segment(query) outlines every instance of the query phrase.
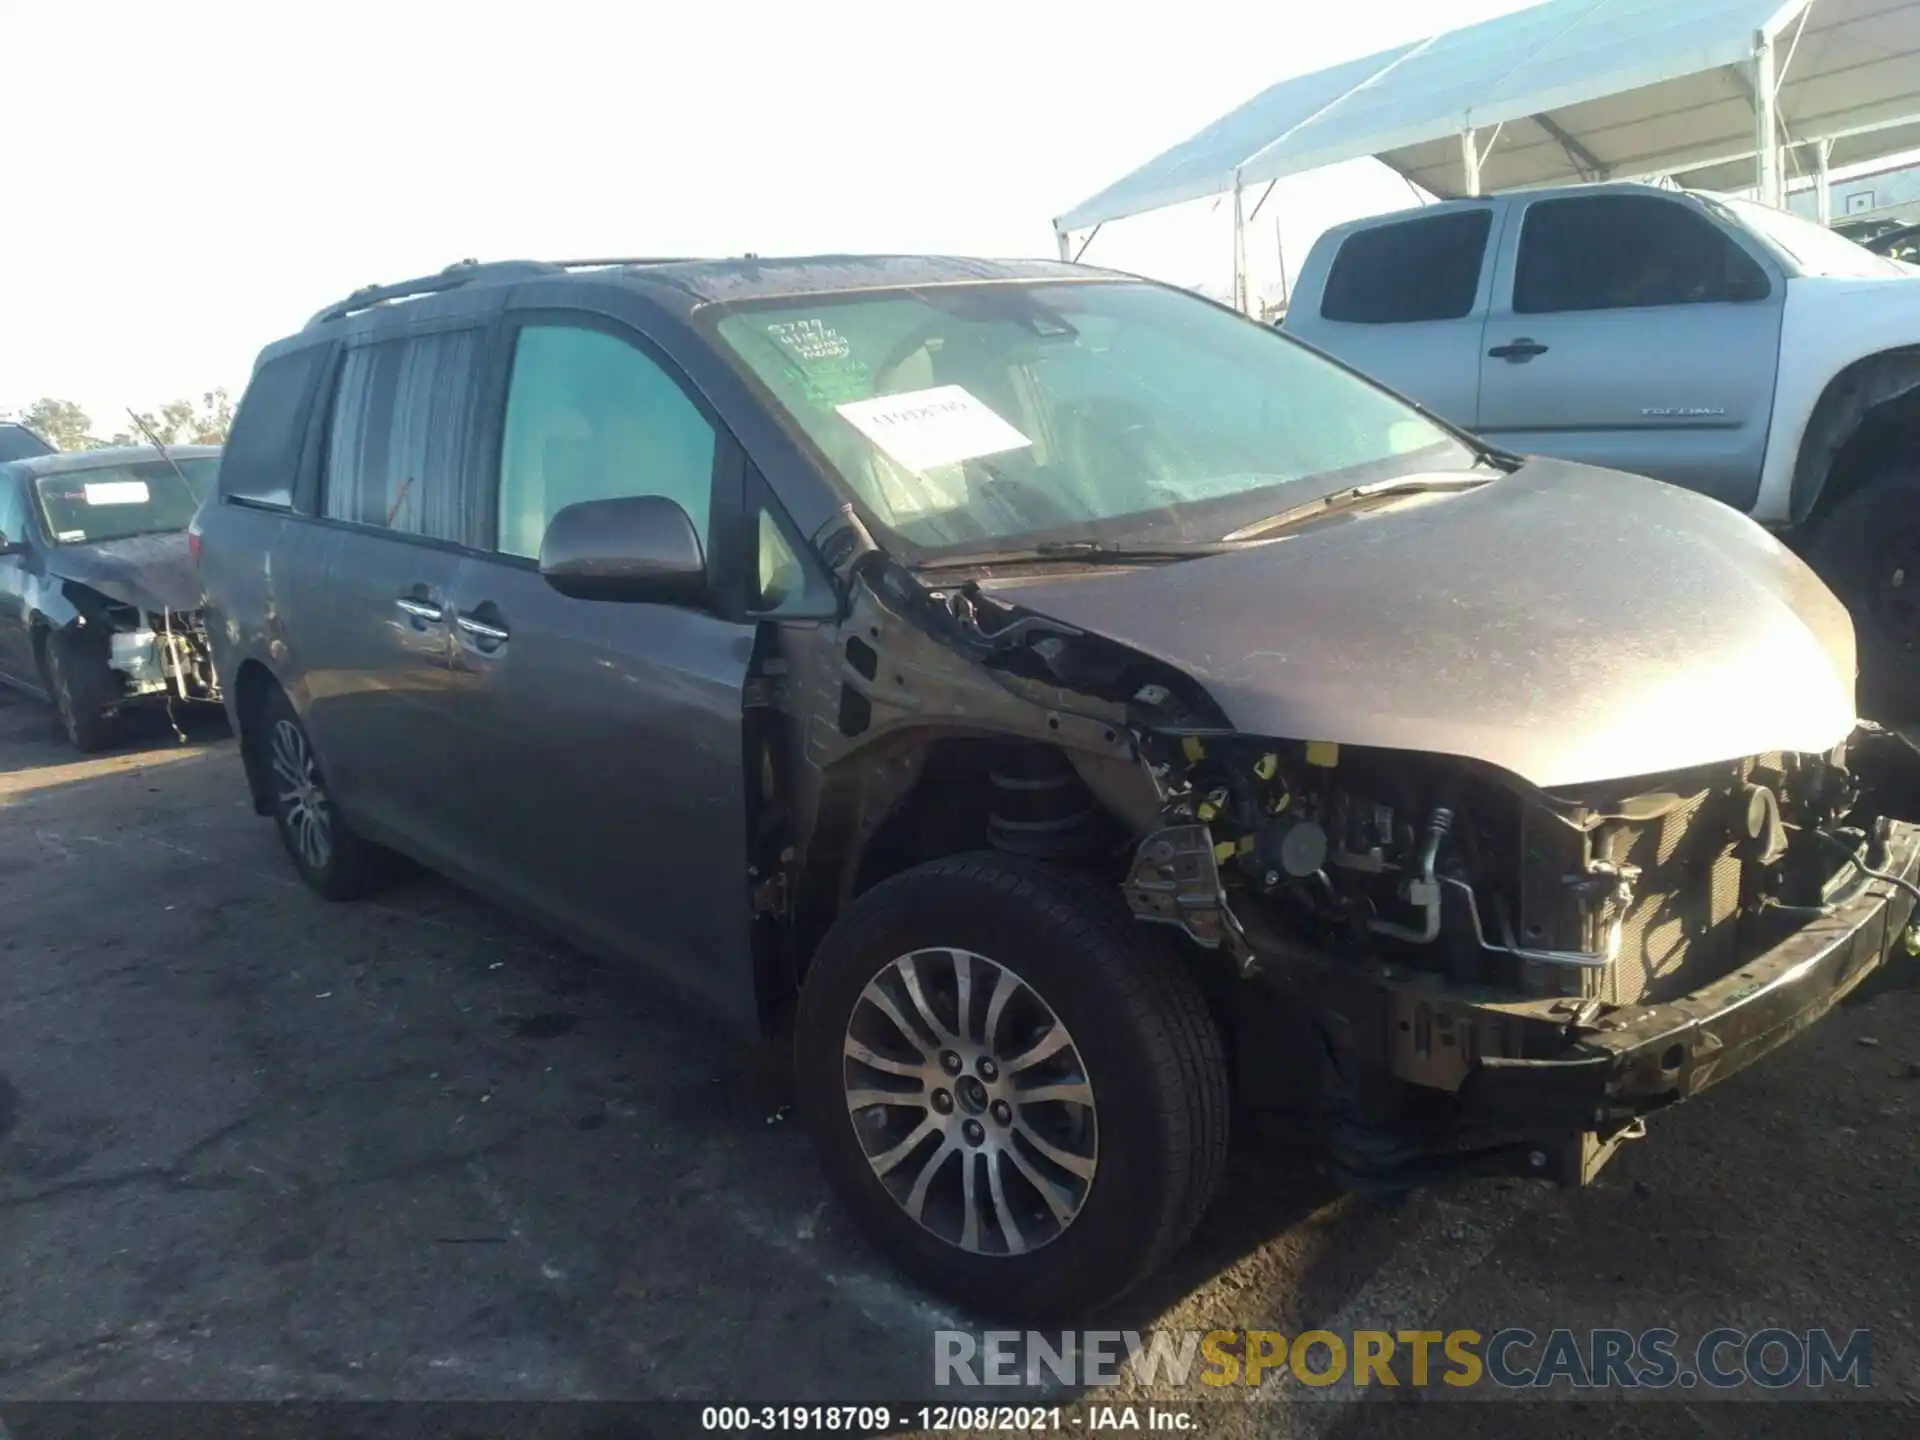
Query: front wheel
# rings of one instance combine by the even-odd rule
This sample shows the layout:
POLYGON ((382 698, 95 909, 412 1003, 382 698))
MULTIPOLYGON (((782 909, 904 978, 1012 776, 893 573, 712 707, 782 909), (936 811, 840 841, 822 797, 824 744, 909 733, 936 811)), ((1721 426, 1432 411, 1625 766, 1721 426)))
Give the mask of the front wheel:
POLYGON ((398 867, 398 856, 358 836, 335 804, 304 726, 285 694, 275 689, 264 699, 251 723, 258 726, 259 764, 264 767, 277 827, 290 858, 309 887, 330 900, 358 899, 384 887, 398 867))
POLYGON ((856 901, 825 937, 805 980, 796 1035, 799 1098, 831 1185, 877 1243, 916 1278, 983 1311, 1035 1317, 1076 1313, 1115 1297, 1158 1267, 1186 1240, 1209 1202, 1225 1158, 1229 1104, 1220 1040, 1197 987, 1165 939, 1134 922, 1111 886, 997 854, 938 860, 888 880, 856 901))
POLYGON ((117 737, 116 718, 110 708, 116 695, 104 654, 80 635, 54 634, 47 639, 44 650, 45 676, 61 735, 78 751, 86 755, 104 749, 117 737))

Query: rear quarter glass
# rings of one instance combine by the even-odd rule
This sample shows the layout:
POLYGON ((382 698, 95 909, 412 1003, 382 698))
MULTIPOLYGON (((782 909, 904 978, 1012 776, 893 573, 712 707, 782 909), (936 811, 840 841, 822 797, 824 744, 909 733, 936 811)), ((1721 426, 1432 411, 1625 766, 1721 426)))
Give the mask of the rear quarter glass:
POLYGON ((261 363, 243 396, 223 456, 220 474, 221 498, 269 508, 290 508, 315 388, 331 346, 312 345, 261 363))

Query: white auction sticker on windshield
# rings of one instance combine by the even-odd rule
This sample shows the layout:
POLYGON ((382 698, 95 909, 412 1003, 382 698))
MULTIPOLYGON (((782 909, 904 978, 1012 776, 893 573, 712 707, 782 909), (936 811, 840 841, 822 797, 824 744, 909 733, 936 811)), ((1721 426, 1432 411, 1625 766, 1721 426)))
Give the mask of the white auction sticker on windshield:
POLYGON ((146 504, 150 499, 149 487, 144 480, 88 483, 84 485, 84 499, 89 506, 103 506, 127 504, 146 504))
POLYGON ((1030 446, 1032 441, 960 385, 948 385, 840 404, 836 411, 895 460, 911 470, 922 470, 1030 446))

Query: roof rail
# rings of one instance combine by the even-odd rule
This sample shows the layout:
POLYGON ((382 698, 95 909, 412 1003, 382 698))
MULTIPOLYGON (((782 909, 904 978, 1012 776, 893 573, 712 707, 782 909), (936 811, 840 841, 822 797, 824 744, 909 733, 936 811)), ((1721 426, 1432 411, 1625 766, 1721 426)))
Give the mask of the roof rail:
POLYGON ((701 257, 677 256, 658 256, 654 257, 633 257, 576 259, 551 262, 557 269, 566 270, 660 265, 697 262, 701 257))
POLYGON ((393 301, 423 295, 446 292, 476 281, 534 277, 553 274, 562 267, 536 261, 508 261, 483 263, 469 259, 458 262, 435 274, 386 285, 370 285, 357 290, 344 299, 317 312, 306 322, 309 328, 393 301))

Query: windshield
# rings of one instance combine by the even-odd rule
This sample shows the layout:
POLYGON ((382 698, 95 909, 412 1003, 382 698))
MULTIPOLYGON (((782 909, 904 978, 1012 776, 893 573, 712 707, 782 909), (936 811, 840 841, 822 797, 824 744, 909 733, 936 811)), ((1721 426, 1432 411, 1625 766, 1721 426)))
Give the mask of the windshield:
POLYGON ((1714 196, 1706 203, 1726 209, 1731 219, 1780 250, 1803 274, 1848 278, 1911 277, 1912 272, 1825 227, 1801 217, 1754 202, 1714 196))
POLYGON ((46 533, 58 544, 81 544, 127 538, 136 535, 183 531, 187 528, 203 496, 213 487, 219 461, 216 457, 179 460, 186 483, 165 459, 58 472, 37 478, 35 485, 46 533))
POLYGON ((1217 539, 1253 519, 1343 487, 1406 473, 1471 469, 1475 452, 1404 403, 1279 334, 1184 293, 1146 284, 1059 282, 957 286, 824 297, 731 309, 717 325, 722 339, 812 441, 860 508, 915 558, 1060 540, 1144 543, 1217 539))

